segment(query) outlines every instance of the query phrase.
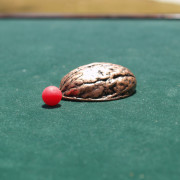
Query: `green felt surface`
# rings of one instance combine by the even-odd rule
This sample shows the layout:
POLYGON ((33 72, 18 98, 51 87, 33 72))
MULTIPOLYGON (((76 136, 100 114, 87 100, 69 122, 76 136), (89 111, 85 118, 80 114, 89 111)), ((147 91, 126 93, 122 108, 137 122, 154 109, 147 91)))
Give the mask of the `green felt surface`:
POLYGON ((179 114, 180 106, 179 102, 180 76, 179 72, 180 66, 180 21, 142 20, 0 20, 0 109, 0 180, 7 180, 118 180, 140 179, 149 180, 179 180, 180 176, 180 121, 179 114), (79 66, 93 62, 103 62, 101 61, 120 64, 130 69, 135 75, 137 79, 137 93, 127 99, 107 102, 80 102, 60 101, 61 107, 49 109, 42 104, 41 93, 45 87, 51 85, 59 86, 61 78, 70 71, 79 66))

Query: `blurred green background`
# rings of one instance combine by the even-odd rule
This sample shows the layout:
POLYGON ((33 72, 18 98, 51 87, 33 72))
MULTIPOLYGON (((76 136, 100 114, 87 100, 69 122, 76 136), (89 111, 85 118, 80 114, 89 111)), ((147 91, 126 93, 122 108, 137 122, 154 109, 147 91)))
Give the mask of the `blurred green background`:
POLYGON ((37 13, 52 13, 73 14, 155 14, 180 13, 180 0, 37 0, 0 0, 0 13, 37 13))

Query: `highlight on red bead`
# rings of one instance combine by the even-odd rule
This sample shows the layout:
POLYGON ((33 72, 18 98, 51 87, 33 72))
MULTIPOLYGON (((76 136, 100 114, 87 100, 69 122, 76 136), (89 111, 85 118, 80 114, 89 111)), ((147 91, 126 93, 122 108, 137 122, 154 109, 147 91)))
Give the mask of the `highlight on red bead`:
POLYGON ((56 105, 61 101, 62 97, 62 93, 59 88, 58 88, 55 86, 49 86, 45 88, 42 93, 42 98, 45 104, 49 105, 50 106, 54 106, 56 105))

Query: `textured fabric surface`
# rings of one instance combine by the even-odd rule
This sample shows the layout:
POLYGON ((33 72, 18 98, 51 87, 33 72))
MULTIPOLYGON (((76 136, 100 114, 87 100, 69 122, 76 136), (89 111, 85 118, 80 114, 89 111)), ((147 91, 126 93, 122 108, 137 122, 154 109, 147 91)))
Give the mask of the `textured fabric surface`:
POLYGON ((180 76, 179 72, 180 64, 180 21, 142 20, 0 20, 0 27, 0 115, 0 180, 116 180, 142 179, 149 180, 179 180, 180 174, 180 122, 179 113, 180 107, 179 100, 180 76), (130 69, 135 75, 137 79, 137 93, 125 99, 107 102, 79 102, 61 101, 61 105, 54 108, 49 108, 45 106, 41 98, 41 93, 46 86, 52 85, 59 86, 62 77, 76 67, 93 62, 109 62, 122 65, 130 69))

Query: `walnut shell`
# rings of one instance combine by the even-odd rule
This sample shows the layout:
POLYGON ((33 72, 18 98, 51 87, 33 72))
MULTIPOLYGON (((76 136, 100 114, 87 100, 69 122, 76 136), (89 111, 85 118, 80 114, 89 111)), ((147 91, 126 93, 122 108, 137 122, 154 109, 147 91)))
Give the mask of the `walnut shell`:
POLYGON ((95 62, 97 63, 92 63, 87 65, 81 66, 73 70, 66 75, 62 79, 59 87, 62 92, 63 97, 62 98, 67 100, 84 101, 105 101, 114 100, 127 97, 131 95, 135 92, 136 84, 136 79, 132 72, 128 69, 120 65, 118 65, 110 63, 100 62, 95 62))

